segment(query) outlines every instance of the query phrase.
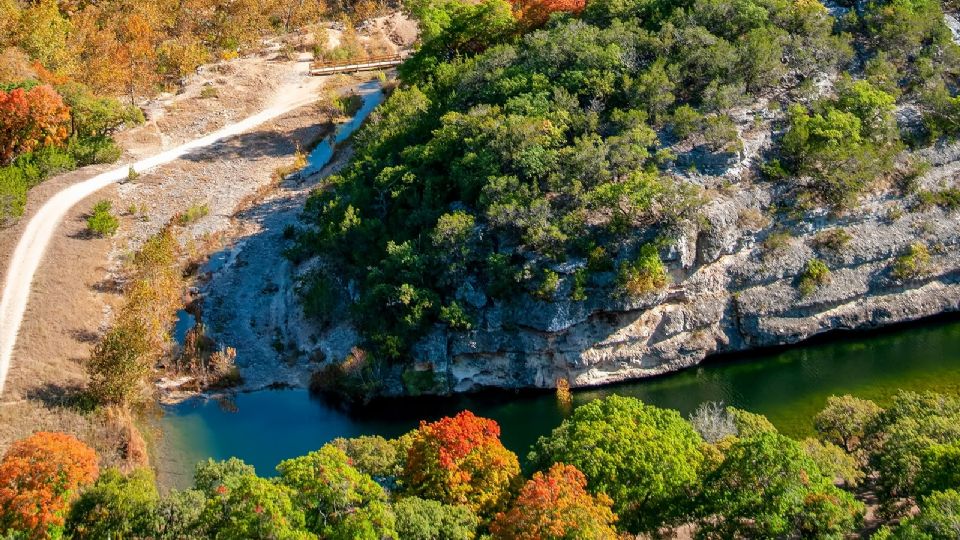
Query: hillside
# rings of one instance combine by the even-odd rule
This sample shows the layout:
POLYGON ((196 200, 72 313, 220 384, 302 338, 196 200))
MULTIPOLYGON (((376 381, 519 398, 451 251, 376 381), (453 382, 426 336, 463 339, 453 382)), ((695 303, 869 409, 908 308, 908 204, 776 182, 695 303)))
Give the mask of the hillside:
POLYGON ((470 390, 486 386, 551 387, 560 377, 579 387, 662 373, 695 364, 711 353, 790 343, 833 329, 872 327, 958 309, 957 207, 956 160, 958 50, 939 1, 929 0, 823 5, 816 1, 688 0, 515 5, 489 0, 481 3, 418 2, 409 6, 422 25, 421 47, 401 69, 401 86, 356 137, 353 163, 310 198, 291 259, 301 263, 303 308, 319 330, 317 341, 299 346, 334 361, 314 382, 333 390, 414 394, 470 390))

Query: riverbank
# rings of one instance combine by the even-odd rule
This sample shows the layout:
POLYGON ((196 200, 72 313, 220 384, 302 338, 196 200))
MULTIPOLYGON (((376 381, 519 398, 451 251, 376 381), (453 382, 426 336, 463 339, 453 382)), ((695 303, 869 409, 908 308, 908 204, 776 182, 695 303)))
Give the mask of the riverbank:
MULTIPOLYGON (((785 434, 801 438, 812 433, 812 418, 829 396, 848 393, 886 404, 897 390, 933 391, 960 396, 960 320, 949 317, 891 329, 881 333, 846 333, 818 342, 755 354, 726 356, 685 371, 651 379, 574 392, 574 406, 613 394, 636 397, 648 403, 677 410, 686 416, 704 401, 719 401, 765 415, 785 434)), ((550 432, 572 409, 558 403, 552 392, 495 392, 426 399, 405 399, 401 407, 393 400, 351 415, 313 396, 305 388, 242 393, 224 401, 192 400, 169 409, 159 421, 165 434, 165 461, 156 464, 165 485, 187 485, 195 461, 209 457, 217 459, 235 455, 256 466, 260 474, 269 475, 278 461, 313 450, 336 437, 378 434, 391 438, 417 426, 421 419, 432 420, 467 409, 500 422, 504 444, 523 458, 535 439, 550 432)))

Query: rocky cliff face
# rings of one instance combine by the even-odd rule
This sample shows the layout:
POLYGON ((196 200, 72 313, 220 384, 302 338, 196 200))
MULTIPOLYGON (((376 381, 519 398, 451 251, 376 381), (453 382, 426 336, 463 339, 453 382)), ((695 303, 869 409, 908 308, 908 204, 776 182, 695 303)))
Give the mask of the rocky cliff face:
MULTIPOLYGON (((881 192, 865 198, 857 208, 839 217, 820 211, 770 224, 771 203, 778 198, 777 187, 766 183, 749 184, 735 162, 722 177, 703 177, 704 186, 727 184, 727 188, 714 191, 702 214, 703 222, 679 232, 674 243, 661 254, 672 270, 672 284, 662 292, 631 300, 593 293, 585 303, 568 300, 573 271, 586 262, 573 261, 554 270, 566 275, 553 303, 524 297, 510 302, 491 302, 468 286, 462 289, 462 300, 484 308, 482 319, 471 332, 453 333, 439 327, 414 348, 419 370, 434 370, 439 391, 463 392, 486 387, 552 387, 560 377, 578 388, 661 374, 696 365, 711 354, 794 343, 831 330, 873 328, 960 309, 960 213, 934 208, 916 212, 915 197, 881 192), (891 268, 917 242, 929 247, 930 259, 923 272, 914 277, 898 279, 891 268), (809 260, 824 260, 831 270, 829 281, 805 296, 798 289, 798 280, 809 260), (822 247, 824 230, 844 230, 850 238, 839 248, 822 247)), ((960 166, 960 145, 934 147, 921 155, 932 167, 919 178, 920 189, 938 190, 957 186, 956 173, 960 166)))

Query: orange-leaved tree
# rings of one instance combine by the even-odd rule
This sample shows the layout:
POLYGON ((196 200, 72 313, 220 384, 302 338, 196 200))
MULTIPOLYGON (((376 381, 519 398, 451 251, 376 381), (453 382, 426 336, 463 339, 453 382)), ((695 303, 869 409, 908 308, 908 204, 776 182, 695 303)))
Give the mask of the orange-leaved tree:
POLYGON ((617 518, 611 509, 612 500, 602 493, 594 496, 586 491, 586 477, 575 466, 556 463, 546 473, 538 472, 522 487, 518 496, 507 512, 498 514, 490 527, 494 539, 540 540, 574 538, 589 540, 615 540, 618 536, 613 525, 617 518))
POLYGON ((92 483, 98 475, 97 457, 95 451, 72 436, 63 433, 40 432, 12 444, 0 463, 0 533, 14 531, 26 534, 30 538, 40 538, 55 537, 62 526, 69 503, 80 487, 92 483))
POLYGON ((403 479, 412 493, 425 498, 437 499, 445 503, 466 505, 479 515, 492 516, 504 503, 512 482, 519 472, 519 465, 516 455, 505 448, 499 440, 500 429, 496 421, 478 417, 469 411, 464 411, 453 417, 447 417, 433 423, 422 422, 420 428, 414 433, 403 474, 403 479))
POLYGON ((514 15, 524 28, 529 29, 535 28, 543 25, 549 18, 552 13, 557 12, 561 12, 580 13, 584 8, 587 0, 511 0, 514 15))
POLYGON ((14 88, 8 92, 0 90, 0 165, 7 164, 20 154, 31 151, 40 146, 48 146, 60 144, 68 135, 69 110, 58 93, 49 85, 40 85, 27 90, 23 88, 14 88))

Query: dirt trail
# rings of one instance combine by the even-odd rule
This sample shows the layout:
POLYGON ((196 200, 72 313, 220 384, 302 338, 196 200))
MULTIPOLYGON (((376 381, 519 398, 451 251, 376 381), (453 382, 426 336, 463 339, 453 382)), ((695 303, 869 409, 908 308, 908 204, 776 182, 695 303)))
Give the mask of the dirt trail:
MULTIPOLYGON (((195 151, 211 146, 226 138, 243 133, 257 126, 316 100, 320 79, 310 79, 305 82, 302 77, 296 77, 294 82, 286 85, 279 91, 273 104, 264 110, 241 121, 222 128, 211 134, 204 136, 137 162, 118 167, 66 188, 50 198, 30 220, 14 251, 8 267, 0 307, 0 393, 2 393, 13 355, 17 336, 28 301, 35 272, 39 266, 49 243, 61 221, 71 208, 80 201, 107 186, 126 178, 130 169, 140 172, 148 170, 184 157, 195 151)), ((309 61, 302 59, 302 70, 308 69, 309 61)))

